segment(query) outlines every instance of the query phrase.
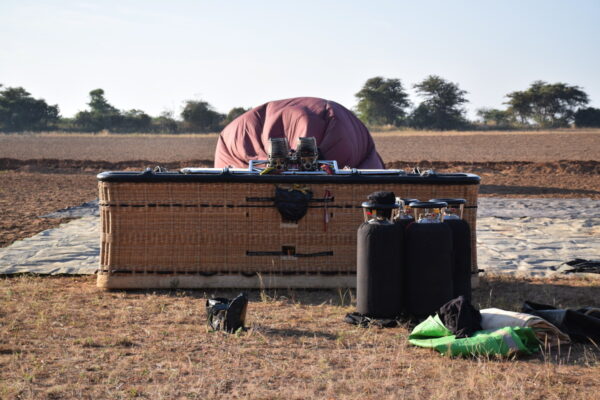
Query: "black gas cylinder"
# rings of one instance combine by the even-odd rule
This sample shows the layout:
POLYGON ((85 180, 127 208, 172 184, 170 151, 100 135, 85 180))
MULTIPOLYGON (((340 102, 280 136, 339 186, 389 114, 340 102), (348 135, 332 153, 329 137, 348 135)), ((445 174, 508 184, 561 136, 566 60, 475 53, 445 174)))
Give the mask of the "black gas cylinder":
POLYGON ((369 201, 362 204, 365 214, 365 222, 358 228, 357 237, 357 313, 373 318, 395 318, 401 315, 403 308, 403 296, 402 292, 403 282, 403 256, 402 252, 403 234, 403 229, 392 221, 393 210, 398 209, 393 192, 376 192, 369 196, 369 201))
POLYGON ((463 295, 467 300, 471 301, 472 292, 471 283, 472 252, 471 245, 471 230, 469 225, 466 221, 462 219, 464 207, 466 203, 466 199, 448 198, 446 199, 432 199, 429 201, 440 202, 438 201, 446 202, 448 205, 445 212, 444 221, 451 229, 453 238, 453 276, 454 298, 463 295))
POLYGON ((416 215, 415 222, 407 227, 405 234, 405 306, 408 314, 416 318, 423 318, 433 313, 443 305, 454 297, 452 270, 453 262, 453 240, 451 228, 446 224, 442 223, 444 208, 448 205, 443 202, 414 202, 410 204, 416 215))

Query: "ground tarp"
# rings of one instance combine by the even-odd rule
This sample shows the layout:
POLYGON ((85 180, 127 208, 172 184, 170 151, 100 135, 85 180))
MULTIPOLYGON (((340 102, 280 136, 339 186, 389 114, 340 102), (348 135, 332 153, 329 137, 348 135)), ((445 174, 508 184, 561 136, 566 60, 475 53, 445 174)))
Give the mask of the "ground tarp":
POLYGON ((47 275, 68 274, 94 274, 99 265, 100 240, 99 235, 99 218, 94 216, 85 216, 55 228, 44 231, 32 237, 18 241, 5 248, 0 248, 0 274, 11 274, 30 273, 47 275))
POLYGON ((506 273, 517 276, 547 276, 553 274, 555 269, 565 262, 578 258, 590 260, 600 260, 600 246, 597 241, 600 236, 600 200, 580 198, 576 199, 552 198, 481 198, 479 202, 477 225, 477 238, 478 264, 485 272, 506 273))

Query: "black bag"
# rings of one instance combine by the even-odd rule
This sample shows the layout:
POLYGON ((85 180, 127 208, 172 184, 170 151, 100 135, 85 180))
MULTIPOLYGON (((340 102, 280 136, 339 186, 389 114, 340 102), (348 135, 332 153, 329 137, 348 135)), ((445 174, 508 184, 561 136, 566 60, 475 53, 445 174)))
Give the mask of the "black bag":
POLYGON ((223 330, 230 333, 236 332, 239 328, 244 329, 248 300, 246 293, 242 293, 235 298, 231 300, 224 298, 215 298, 206 300, 207 322, 209 327, 214 330, 223 330))
POLYGON ((306 215, 308 208, 308 204, 314 194, 309 190, 298 188, 288 188, 276 187, 275 200, 275 204, 284 221, 296 222, 306 215))
POLYGON ((445 304, 439 309, 437 313, 445 326, 458 338, 464 338, 472 336, 474 332, 482 330, 481 321, 481 315, 479 310, 474 307, 466 297, 461 295, 445 304))
POLYGON ((558 309, 552 306, 526 301, 522 307, 522 312, 540 317, 551 323, 563 332, 567 333, 573 342, 588 343, 586 342, 600 343, 600 313, 595 308, 589 307, 577 309, 558 309))

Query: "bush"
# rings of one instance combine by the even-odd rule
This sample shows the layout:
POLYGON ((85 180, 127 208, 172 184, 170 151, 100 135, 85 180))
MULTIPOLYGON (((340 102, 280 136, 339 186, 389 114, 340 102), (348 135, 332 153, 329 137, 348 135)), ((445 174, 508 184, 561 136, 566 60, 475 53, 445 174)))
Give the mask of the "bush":
POLYGON ((210 104, 204 101, 187 100, 181 115, 186 125, 186 129, 198 132, 213 132, 221 130, 221 122, 225 119, 225 116, 215 111, 210 104))
POLYGON ((450 82, 438 76, 432 75, 414 86, 418 94, 424 99, 412 113, 409 118, 409 126, 419 129, 449 130, 466 128, 469 124, 465 117, 465 109, 461 106, 469 101, 465 97, 467 92, 459 88, 458 84, 450 82))
POLYGON ((600 127, 600 109, 590 107, 586 108, 582 108, 577 111, 574 116, 575 127, 600 127))
POLYGON ((42 99, 35 99, 26 90, 21 87, 12 88, 8 87, 0 91, 0 130, 11 132, 49 130, 59 121, 59 109, 57 105, 49 105, 42 99))

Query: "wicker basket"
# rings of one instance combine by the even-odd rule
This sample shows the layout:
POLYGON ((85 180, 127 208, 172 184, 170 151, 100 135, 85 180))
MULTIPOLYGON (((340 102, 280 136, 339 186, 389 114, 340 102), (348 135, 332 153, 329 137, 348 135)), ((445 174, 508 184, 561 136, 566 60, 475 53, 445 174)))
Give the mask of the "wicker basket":
POLYGON ((479 177, 470 174, 439 175, 433 178, 415 176, 406 178, 366 177, 359 178, 270 176, 266 177, 208 177, 167 173, 148 174, 120 173, 104 173, 99 175, 100 206, 102 227, 100 271, 97 285, 108 288, 195 287, 232 286, 241 287, 273 286, 296 287, 328 287, 353 286, 356 267, 356 232, 363 219, 360 205, 370 193, 380 190, 393 191, 397 196, 424 199, 446 197, 459 197, 467 200, 463 218, 472 226, 473 274, 477 274, 476 249, 476 213, 479 177), (296 184, 312 191, 313 197, 306 215, 296 223, 283 220, 273 201, 275 186, 296 184))

